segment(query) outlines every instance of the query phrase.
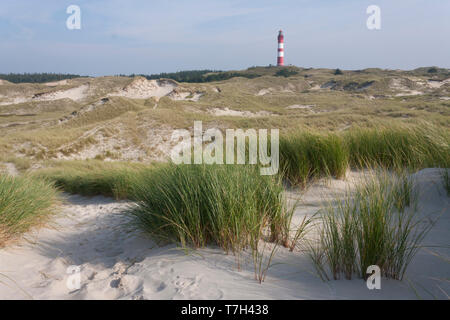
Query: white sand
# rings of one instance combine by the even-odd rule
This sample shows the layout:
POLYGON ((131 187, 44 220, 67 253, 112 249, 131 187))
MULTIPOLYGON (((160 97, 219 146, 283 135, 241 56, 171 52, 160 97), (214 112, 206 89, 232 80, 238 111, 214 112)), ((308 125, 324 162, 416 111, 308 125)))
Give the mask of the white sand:
POLYGON ((68 80, 66 79, 64 80, 56 81, 52 82, 48 82, 44 84, 47 86, 51 86, 50 87, 62 85, 66 85, 68 84, 68 80))
POLYGON ((0 103, 0 106, 9 105, 18 104, 28 102, 32 99, 31 98, 19 97, 14 97, 16 98, 7 99, 9 100, 0 103))
POLYGON ((44 101, 53 101, 63 99, 70 99, 74 101, 78 101, 82 100, 87 97, 87 92, 89 88, 89 84, 87 84, 77 87, 66 90, 60 90, 48 93, 43 94, 33 98, 33 100, 44 101))
POLYGON ((314 105, 291 105, 285 108, 288 109, 304 109, 309 110, 316 106, 314 105))
MULTIPOLYGON (((129 219, 118 213, 129 204, 101 197, 88 198, 72 195, 62 209, 63 215, 56 218, 57 228, 44 228, 36 235, 28 234, 27 238, 35 242, 23 242, 0 250, 0 299, 122 299, 413 299, 417 298, 408 281, 381 280, 382 290, 368 290, 364 281, 359 279, 322 282, 315 274, 307 255, 301 252, 292 253, 282 247, 278 250, 274 260, 275 265, 270 268, 265 282, 260 284, 254 280, 253 266, 244 253, 240 272, 236 267, 235 257, 223 254, 220 249, 210 248, 186 254, 172 245, 157 247, 152 241, 126 226, 129 219), (81 289, 70 291, 66 285, 66 268, 70 265, 81 266, 81 289)), ((427 169, 416 174, 421 192, 419 209, 422 214, 437 216, 443 214, 425 240, 425 244, 442 246, 450 244, 450 221, 449 200, 440 182, 438 169, 427 169)), ((431 248, 421 250, 412 262, 406 276, 415 285, 421 298, 432 298, 422 287, 440 299, 446 299, 444 292, 450 294, 450 264, 426 250, 439 253, 448 259, 450 252, 448 248, 431 248)), ((336 192, 342 192, 358 174, 352 172, 347 181, 335 181, 314 184, 304 195, 302 204, 296 211, 296 221, 317 211, 324 197, 331 197, 336 192)), ((298 198, 298 191, 287 191, 288 198, 298 198)))
POLYGON ((182 91, 175 89, 166 96, 175 101, 192 101, 196 102, 200 100, 200 99, 203 95, 203 93, 199 92, 182 91))
POLYGON ((441 88, 444 85, 450 83, 450 78, 443 80, 428 80, 427 83, 430 88, 437 89, 441 88))
POLYGON ((19 172, 14 164, 15 163, 4 163, 5 169, 6 169, 6 173, 12 176, 16 176, 20 173, 19 172))
POLYGON ((0 105, 11 105, 25 103, 33 101, 54 101, 64 99, 70 99, 74 101, 80 101, 84 99, 88 96, 89 85, 85 84, 80 86, 65 90, 59 90, 42 94, 38 93, 34 95, 30 96, 9 97, 7 101, 0 102, 0 105))
POLYGON ((258 117, 272 116, 276 115, 267 111, 257 111, 259 112, 244 111, 234 110, 226 107, 224 108, 213 108, 209 110, 209 113, 216 116, 230 116, 245 117, 249 117, 251 118, 258 117))
POLYGON ((120 96, 129 98, 134 99, 147 99, 153 97, 157 99, 167 95, 173 91, 177 86, 176 82, 171 80, 148 80, 142 77, 136 77, 132 82, 121 90, 117 92, 109 94, 111 96, 120 96))
POLYGON ((416 90, 410 90, 408 91, 404 91, 406 92, 396 94, 395 96, 398 97, 409 96, 422 95, 423 93, 423 92, 416 90))
POLYGON ((263 89, 259 90, 257 94, 255 95, 259 96, 263 96, 271 93, 274 89, 272 88, 266 88, 268 89, 263 89))
POLYGON ((393 78, 390 83, 390 87, 392 90, 401 91, 401 92, 396 94, 394 95, 398 97, 407 96, 422 95, 424 92, 417 90, 413 90, 406 86, 405 83, 406 79, 397 78, 393 78))

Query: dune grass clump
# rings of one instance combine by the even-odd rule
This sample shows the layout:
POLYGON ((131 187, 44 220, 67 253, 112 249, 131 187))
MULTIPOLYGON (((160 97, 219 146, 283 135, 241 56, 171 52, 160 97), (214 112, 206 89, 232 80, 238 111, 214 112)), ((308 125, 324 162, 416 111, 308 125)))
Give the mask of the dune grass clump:
POLYGON ((369 165, 380 165, 386 168, 395 169, 408 168, 417 169, 429 167, 448 167, 450 163, 450 133, 444 129, 429 124, 427 125, 417 125, 403 126, 397 125, 392 127, 362 128, 352 129, 345 133, 344 138, 348 147, 350 164, 353 167, 357 168, 369 165))
POLYGON ((66 192, 73 194, 78 194, 86 196, 94 196, 99 195, 115 197, 117 199, 125 199, 130 197, 130 188, 133 181, 138 178, 140 173, 153 167, 152 165, 147 165, 136 163, 114 162, 107 162, 96 160, 87 160, 85 161, 62 161, 52 162, 49 168, 38 170, 34 175, 54 183, 56 187, 66 192))
POLYGON ((421 124, 419 125, 397 125, 389 127, 379 125, 374 128, 354 128, 344 132, 326 135, 307 131, 288 134, 280 137, 280 163, 283 175, 293 185, 305 186, 312 179, 330 176, 340 178, 344 176, 348 167, 357 169, 378 166, 388 169, 393 169, 400 172, 405 168, 414 169, 420 169, 428 167, 450 167, 450 135, 449 131, 430 124, 421 124))
POLYGON ((160 240, 178 242, 184 246, 203 247, 209 244, 218 245, 227 252, 237 253, 250 246, 257 248, 257 242, 263 238, 263 231, 267 231, 269 240, 279 243, 286 243, 289 236, 286 220, 290 218, 290 214, 286 209, 282 193, 283 189, 280 178, 272 176, 261 176, 257 166, 237 165, 170 165, 144 173, 133 186, 133 196, 137 205, 129 209, 129 213, 133 216, 138 227, 160 240))
POLYGON ((27 231, 32 227, 44 223, 47 217, 52 213, 52 209, 57 200, 57 192, 50 183, 27 176, 19 177, 14 177, 6 175, 0 175, 0 246, 4 245, 7 241, 15 239, 27 231))
POLYGON ((433 224, 427 223, 417 217, 416 212, 417 192, 413 183, 407 175, 393 176, 386 171, 380 171, 365 178, 356 188, 354 193, 349 192, 332 203, 327 204, 321 213, 321 220, 320 238, 317 244, 311 246, 310 255, 318 273, 324 279, 329 279, 327 269, 334 279, 339 279, 342 275, 347 279, 351 279, 354 274, 366 279, 366 271, 369 266, 376 265, 380 267, 383 276, 390 278, 401 280, 409 264, 419 248, 421 242, 433 224))
POLYGON ((348 153, 342 138, 334 134, 323 135, 309 132, 303 132, 280 137, 280 166, 285 178, 293 185, 305 186, 308 181, 312 179, 330 175, 339 178, 344 176, 348 166, 348 153))

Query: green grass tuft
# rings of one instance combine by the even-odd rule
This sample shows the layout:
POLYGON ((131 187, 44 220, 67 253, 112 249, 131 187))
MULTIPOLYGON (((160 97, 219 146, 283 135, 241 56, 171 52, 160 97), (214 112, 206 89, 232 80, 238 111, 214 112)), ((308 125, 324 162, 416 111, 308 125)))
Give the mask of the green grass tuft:
POLYGON ((354 274, 366 279, 366 271, 369 266, 376 265, 380 267, 383 276, 401 280, 411 260, 417 252, 424 237, 432 227, 432 223, 421 224, 425 220, 418 219, 415 211, 417 199, 417 193, 411 180, 405 174, 400 176, 392 176, 389 172, 382 170, 365 178, 356 188, 354 193, 349 193, 324 207, 320 216, 322 224, 319 243, 311 246, 310 256, 318 272, 322 278, 328 279, 327 268, 331 273, 334 279, 339 279, 343 275, 350 280, 354 274))
POLYGON ((0 246, 4 245, 7 241, 15 239, 27 231, 32 227, 44 223, 46 219, 52 212, 52 208, 57 199, 57 192, 50 183, 42 180, 35 179, 29 176, 15 177, 4 175, 0 175, 0 246))
POLYGON ((39 170, 34 173, 34 176, 45 179, 55 184, 55 186, 64 191, 73 194, 78 194, 88 196, 93 196, 100 195, 114 197, 117 199, 125 199, 130 197, 130 188, 133 181, 138 177, 141 172, 151 169, 154 165, 148 165, 136 163, 114 162, 107 162, 96 160, 88 160, 86 161, 56 161, 51 163, 51 167, 39 170))
POLYGON ((430 167, 450 167, 450 136, 449 132, 428 123, 427 125, 417 125, 385 127, 379 126, 375 128, 355 128, 336 134, 325 135, 311 132, 300 132, 282 136, 280 140, 280 164, 285 177, 291 184, 305 186, 309 180, 326 176, 343 177, 348 166, 359 169, 368 167, 379 166, 388 169, 393 169, 400 172, 406 168, 413 169, 420 169, 430 167))
POLYGON ((280 166, 285 177, 291 184, 296 185, 305 186, 308 181, 314 178, 331 175, 340 178, 344 176, 348 166, 348 152, 341 137, 334 134, 323 135, 304 132, 280 137, 280 166))
POLYGON ((429 167, 448 167, 450 160, 450 137, 449 132, 428 124, 429 125, 409 126, 400 126, 372 128, 359 128, 348 131, 344 136, 346 142, 348 146, 351 167, 372 166, 378 165, 388 168, 397 169, 406 168, 419 169, 429 167))
POLYGON ((227 252, 237 253, 249 246, 257 248, 257 243, 263 236, 263 230, 269 230, 269 240, 286 245, 289 235, 286 221, 293 212, 287 212, 282 194, 283 188, 279 177, 260 176, 258 167, 241 165, 172 165, 144 173, 133 186, 133 197, 138 205, 128 211, 135 219, 136 224, 146 232, 161 240, 179 242, 184 246, 203 247, 209 244, 219 245, 227 252))

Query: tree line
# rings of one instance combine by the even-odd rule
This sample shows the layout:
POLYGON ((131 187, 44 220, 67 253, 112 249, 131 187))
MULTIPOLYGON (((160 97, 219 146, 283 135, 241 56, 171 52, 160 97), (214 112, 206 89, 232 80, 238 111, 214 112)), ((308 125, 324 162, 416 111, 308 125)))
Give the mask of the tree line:
MULTIPOLYGON (((140 76, 144 77, 149 80, 162 79, 160 78, 170 79, 174 80, 178 82, 199 83, 227 80, 236 77, 255 78, 260 76, 260 75, 242 72, 229 71, 207 70, 190 70, 186 71, 182 71, 170 73, 163 73, 147 75, 145 74, 137 74, 126 75, 129 77, 140 76)), ((124 74, 119 76, 125 76, 124 74)))
POLYGON ((11 73, 7 74, 0 74, 0 79, 8 81, 14 83, 41 83, 57 81, 76 78, 81 77, 80 75, 72 74, 47 73, 46 73, 11 73))
MULTIPOLYGON (((181 71, 170 73, 148 74, 133 74, 127 75, 121 74, 116 76, 132 77, 141 76, 149 80, 160 79, 162 78, 174 80, 178 82, 201 83, 227 80, 236 77, 242 77, 250 79, 260 77, 264 74, 249 70, 245 71, 225 71, 204 69, 206 70, 193 70, 181 71)), ((74 74, 46 73, 10 73, 8 74, 0 74, 0 79, 6 80, 13 83, 40 83, 51 82, 82 77, 82 76, 74 74)), ((298 74, 297 72, 289 69, 281 69, 273 75, 287 77, 298 74)))

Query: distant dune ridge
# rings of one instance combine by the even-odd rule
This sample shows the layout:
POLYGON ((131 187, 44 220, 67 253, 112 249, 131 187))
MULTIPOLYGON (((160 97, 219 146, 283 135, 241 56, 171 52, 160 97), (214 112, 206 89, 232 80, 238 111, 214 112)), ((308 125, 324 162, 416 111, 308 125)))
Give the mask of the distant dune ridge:
MULTIPOLYGON (((14 84, 2 79, 0 85, 0 150, 9 156, 37 159, 70 159, 101 158, 113 160, 165 160, 172 145, 169 138, 172 129, 193 127, 193 120, 202 120, 206 128, 216 126, 223 128, 253 127, 258 128, 270 127, 285 130, 301 128, 344 130, 356 125, 388 121, 415 122, 423 120, 448 127, 448 100, 450 96, 450 70, 437 68, 421 68, 409 71, 372 69, 345 71, 337 75, 333 69, 309 69, 290 67, 254 67, 243 71, 198 73, 206 82, 198 83, 177 82, 170 79, 147 79, 142 76, 131 77, 116 76, 89 78, 78 77, 40 84, 22 83, 14 84), (228 79, 214 82, 209 79, 228 79)), ((182 72, 179 77, 175 74, 167 74, 181 79, 190 79, 182 72)))

